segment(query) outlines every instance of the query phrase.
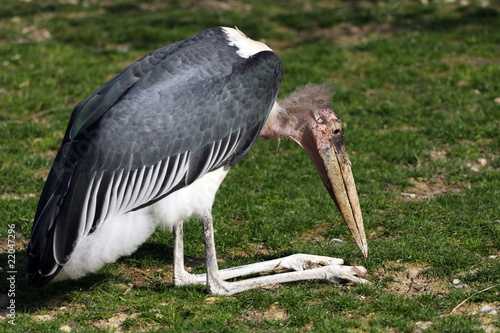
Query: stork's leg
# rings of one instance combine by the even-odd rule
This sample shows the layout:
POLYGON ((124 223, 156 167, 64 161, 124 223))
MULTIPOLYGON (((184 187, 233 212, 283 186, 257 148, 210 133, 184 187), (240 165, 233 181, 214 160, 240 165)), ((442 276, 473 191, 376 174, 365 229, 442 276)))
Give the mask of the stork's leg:
POLYGON ((343 280, 358 283, 367 283, 367 281, 358 277, 366 274, 366 269, 360 266, 343 266, 343 260, 329 257, 303 254, 297 254, 282 258, 222 270, 218 269, 214 238, 213 226, 211 213, 207 212, 202 218, 204 233, 207 274, 190 274, 184 268, 183 243, 183 225, 179 224, 174 227, 174 260, 173 279, 174 285, 179 286, 194 284, 207 284, 208 292, 214 294, 229 295, 264 286, 273 284, 314 279, 323 279, 338 282, 343 280), (293 271, 243 280, 235 282, 228 282, 224 280, 247 275, 284 269, 293 271))
POLYGON ((175 225, 173 230, 174 238, 174 248, 173 277, 173 284, 176 286, 180 286, 192 284, 204 284, 206 280, 205 274, 195 275, 189 273, 185 270, 184 265, 183 237, 183 223, 178 223, 180 224, 175 225))
POLYGON ((184 268, 184 262, 183 239, 183 224, 182 222, 174 226, 173 232, 174 240, 174 247, 173 251, 174 255, 173 268, 173 284, 177 286, 181 286, 187 284, 188 284, 187 273, 184 268))
POLYGON ((227 295, 232 294, 230 291, 229 283, 220 278, 216 255, 214 237, 212 216, 211 212, 207 212, 202 218, 204 232, 206 264, 207 274, 206 273, 207 288, 209 293, 214 294, 218 294, 227 295))
POLYGON ((216 257, 212 218, 211 213, 207 213, 202 219, 204 231, 207 273, 207 285, 209 293, 225 295, 229 295, 241 292, 247 290, 273 284, 314 279, 324 279, 337 282, 341 280, 345 280, 357 283, 368 283, 368 281, 355 276, 367 273, 365 268, 358 266, 353 267, 347 266, 341 266, 343 260, 333 258, 300 254, 256 264, 247 265, 219 271, 216 257), (266 271, 272 271, 279 269, 292 269, 296 272, 288 272, 248 279, 235 282, 226 282, 225 279, 266 271), (318 267, 320 264, 325 266, 318 267))

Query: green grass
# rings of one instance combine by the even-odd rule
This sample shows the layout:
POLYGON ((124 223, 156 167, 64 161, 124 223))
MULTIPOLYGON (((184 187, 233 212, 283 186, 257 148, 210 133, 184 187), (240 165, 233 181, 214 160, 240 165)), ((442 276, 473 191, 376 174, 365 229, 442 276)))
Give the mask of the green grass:
MULTIPOLYGON (((196 1, 123 0, 109 1, 32 1, 8 1, 0 6, 0 246, 0 267, 8 271, 7 236, 10 224, 16 227, 16 331, 49 332, 67 326, 73 331, 213 331, 424 332, 479 332, 500 330, 500 316, 470 313, 487 304, 500 311, 500 103, 494 100, 500 96, 500 6, 494 1, 483 9, 477 0, 466 6, 435 1, 424 7, 420 1, 304 1, 210 2, 200 7, 196 1), (253 290, 230 297, 210 297, 203 286, 174 288, 171 281, 173 235, 158 230, 136 253, 81 280, 56 284, 40 289, 29 286, 23 274, 26 268, 25 249, 39 195, 65 130, 72 108, 116 73, 146 53, 215 25, 237 26, 252 38, 263 40, 280 55, 285 68, 280 97, 307 83, 331 82, 337 91, 332 103, 344 123, 346 148, 350 154, 369 241, 370 256, 364 260, 305 153, 292 141, 258 142, 248 156, 233 168, 220 189, 214 208, 215 238, 221 269, 300 252, 345 258, 348 264, 366 266, 371 286, 338 285, 320 281, 288 284, 272 290, 253 290), (457 290, 450 282, 456 278, 469 287, 457 290), (345 239, 341 246, 328 242, 332 238, 345 239), (412 284, 407 271, 419 270, 412 284), (469 300, 451 314, 454 307, 470 296, 469 300)), ((187 262, 195 272, 204 272, 204 250, 200 223, 186 223, 185 238, 187 262)), ((0 314, 5 316, 9 298, 2 295, 0 314)), ((0 332, 13 329, 4 318, 0 332)), ((10 289, 5 277, 1 279, 2 290, 10 289)))

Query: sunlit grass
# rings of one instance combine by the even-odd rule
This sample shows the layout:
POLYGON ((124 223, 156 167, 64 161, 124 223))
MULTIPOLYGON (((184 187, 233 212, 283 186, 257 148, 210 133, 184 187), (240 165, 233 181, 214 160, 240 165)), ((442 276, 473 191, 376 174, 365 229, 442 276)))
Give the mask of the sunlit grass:
MULTIPOLYGON (((426 6, 417 1, 362 2, 338 1, 265 1, 198 4, 194 1, 147 1, 123 0, 103 3, 92 1, 8 1, 0 9, 0 239, 1 243, 0 266, 7 272, 7 226, 15 224, 18 249, 16 256, 16 328, 20 331, 56 331, 67 325, 72 331, 116 330, 227 331, 391 331, 465 332, 500 329, 498 317, 485 314, 469 315, 486 304, 500 311, 500 286, 478 294, 450 315, 451 310, 469 295, 500 283, 500 155, 500 48, 500 7, 492 1, 485 9, 476 2, 466 6, 435 1, 426 6), (301 85, 329 81, 337 91, 331 103, 345 124, 345 138, 361 202, 370 251, 368 259, 362 257, 308 157, 293 141, 259 141, 243 161, 233 168, 222 185, 214 206, 215 239, 221 268, 230 267, 299 252, 341 257, 349 264, 366 266, 371 286, 345 286, 322 282, 305 282, 246 292, 232 297, 212 298, 202 286, 174 288, 171 281, 173 235, 159 230, 136 253, 81 280, 56 284, 40 289, 29 286, 25 278, 25 248, 39 196, 74 106, 123 68, 154 49, 216 25, 236 26, 253 38, 263 40, 278 53, 284 64, 284 78, 279 97, 283 97, 301 85), (451 281, 457 277, 467 288, 455 289, 451 281), (407 273, 414 268, 420 272, 412 282, 407 273), (333 238, 343 239, 343 243, 330 243, 333 238)), ((186 224, 185 237, 186 264, 196 272, 204 272, 202 226, 194 221, 186 224)), ((0 331, 10 328, 4 321, 0 331)), ((0 284, 9 289, 6 279, 0 284)))

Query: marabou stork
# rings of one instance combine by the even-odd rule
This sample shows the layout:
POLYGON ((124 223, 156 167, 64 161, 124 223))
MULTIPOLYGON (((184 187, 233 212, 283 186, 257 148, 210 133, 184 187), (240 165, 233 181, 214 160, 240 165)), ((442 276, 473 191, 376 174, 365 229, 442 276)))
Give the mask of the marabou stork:
POLYGON ((358 199, 349 161, 344 147, 342 123, 327 103, 331 96, 323 86, 310 86, 297 91, 284 100, 276 102, 282 75, 282 64, 277 55, 265 44, 250 39, 237 29, 217 27, 202 32, 148 54, 118 74, 75 107, 63 140, 41 195, 35 217, 27 253, 29 261, 27 271, 30 282, 38 286, 44 286, 53 280, 76 279, 133 252, 160 226, 174 231, 174 265, 173 280, 175 285, 206 283, 209 293, 229 295, 268 284, 311 279, 346 280, 363 283, 364 267, 343 266, 342 259, 300 254, 264 262, 219 271, 216 259, 211 210, 216 192, 230 168, 245 156, 258 137, 290 137, 301 145, 313 162, 363 254, 367 256, 367 246, 358 199), (182 222, 193 216, 201 217, 204 231, 207 274, 194 275, 184 271, 182 222), (230 282, 225 281, 237 276, 288 268, 289 272, 230 282))

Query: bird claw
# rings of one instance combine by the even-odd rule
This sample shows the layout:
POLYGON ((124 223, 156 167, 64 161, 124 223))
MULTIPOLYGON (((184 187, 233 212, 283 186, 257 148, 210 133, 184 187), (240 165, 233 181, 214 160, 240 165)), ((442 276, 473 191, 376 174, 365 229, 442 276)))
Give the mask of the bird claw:
POLYGON ((343 282, 349 282, 357 284, 369 284, 369 281, 359 277, 366 274, 367 272, 366 268, 359 266, 346 266, 340 265, 336 267, 331 265, 332 269, 332 275, 327 278, 329 281, 338 283, 343 282))
POLYGON ((298 253, 287 257, 280 261, 276 268, 277 269, 285 269, 297 271, 307 270, 324 266, 335 265, 341 265, 345 262, 342 259, 323 256, 303 254, 298 253))
POLYGON ((276 269, 286 269, 296 271, 319 269, 325 269, 325 279, 335 283, 346 281, 358 284, 366 284, 370 281, 360 278, 360 276, 366 275, 367 271, 363 266, 347 266, 343 265, 344 261, 341 259, 322 256, 303 254, 295 254, 285 258, 277 265, 276 269))

